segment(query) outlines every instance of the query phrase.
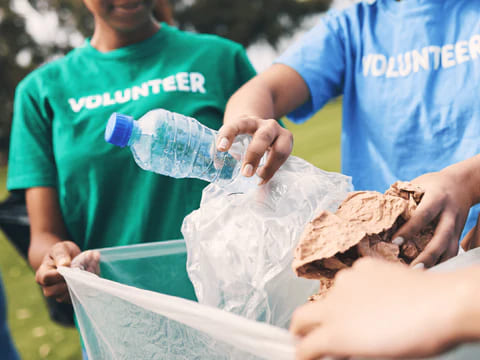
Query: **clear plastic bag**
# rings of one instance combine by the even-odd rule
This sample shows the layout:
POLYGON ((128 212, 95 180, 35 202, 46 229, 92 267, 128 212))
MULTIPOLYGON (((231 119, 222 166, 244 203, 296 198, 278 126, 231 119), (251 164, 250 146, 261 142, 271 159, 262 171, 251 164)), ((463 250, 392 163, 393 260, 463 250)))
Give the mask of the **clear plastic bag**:
MULTIPOLYGON (((81 333, 89 358, 94 360, 127 359, 205 360, 220 359, 250 360, 255 359, 294 360, 294 341, 288 332, 284 329, 257 322, 179 297, 195 298, 185 269, 186 251, 184 240, 172 241, 129 246, 100 250, 101 277, 79 269, 65 268, 58 269, 67 282, 81 333), (168 293, 175 296, 161 294, 168 293)), ((480 265, 480 249, 475 249, 458 256, 433 269, 450 271, 472 265, 480 265)), ((435 358, 439 360, 464 360, 480 358, 480 344, 462 346, 448 353, 435 358)))
POLYGON ((185 267, 186 257, 186 248, 183 240, 171 241, 104 249, 100 249, 100 259, 101 277, 77 268, 59 268, 67 282, 82 337, 89 359, 169 359, 226 359, 250 360, 257 359, 279 359, 291 360, 294 356, 293 340, 286 330, 249 320, 187 299, 195 299, 192 286, 188 279, 185 267))
POLYGON ((292 156, 265 186, 252 186, 239 192, 235 182, 224 188, 211 184, 204 189, 200 208, 187 216, 182 227, 182 233, 187 245, 187 270, 200 303, 215 307, 252 319, 283 327, 287 326, 293 311, 318 289, 318 282, 296 277, 291 268, 295 246, 306 224, 322 209, 335 211, 352 187, 350 178, 340 174, 323 171, 303 160, 292 156))

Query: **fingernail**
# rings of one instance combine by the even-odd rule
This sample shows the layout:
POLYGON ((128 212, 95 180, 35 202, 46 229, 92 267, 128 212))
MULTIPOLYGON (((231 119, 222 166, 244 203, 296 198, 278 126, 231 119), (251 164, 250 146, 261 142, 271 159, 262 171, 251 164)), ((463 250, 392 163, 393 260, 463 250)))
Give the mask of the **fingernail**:
POLYGON ((220 140, 218 147, 219 150, 223 150, 222 151, 227 149, 228 143, 228 139, 224 137, 220 140))
POLYGON ((247 177, 251 177, 253 174, 253 166, 251 164, 247 164, 243 167, 242 174, 243 176, 247 177))
POLYGON ((396 238, 392 240, 392 243, 398 246, 401 246, 404 242, 404 238, 400 236, 396 237, 396 238))
POLYGON ((425 267, 424 263, 419 263, 414 266, 413 265, 413 269, 424 269, 425 267))

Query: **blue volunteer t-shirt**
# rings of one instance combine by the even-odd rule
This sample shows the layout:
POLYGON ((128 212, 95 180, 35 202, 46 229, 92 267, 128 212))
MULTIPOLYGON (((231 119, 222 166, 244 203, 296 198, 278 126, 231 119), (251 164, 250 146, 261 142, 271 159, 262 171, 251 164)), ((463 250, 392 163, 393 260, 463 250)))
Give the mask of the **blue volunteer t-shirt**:
MULTIPOLYGON (((355 189, 384 191, 396 180, 410 180, 427 172, 437 171, 449 165, 470 157, 480 152, 480 15, 480 0, 380 0, 360 3, 343 11, 331 11, 298 43, 289 49, 277 61, 293 68, 304 78, 310 90, 311 100, 290 114, 289 118, 298 123, 304 122, 332 98, 343 94, 342 171, 352 177, 355 189)), ((478 207, 471 212, 465 231, 474 226, 478 215, 478 207)))

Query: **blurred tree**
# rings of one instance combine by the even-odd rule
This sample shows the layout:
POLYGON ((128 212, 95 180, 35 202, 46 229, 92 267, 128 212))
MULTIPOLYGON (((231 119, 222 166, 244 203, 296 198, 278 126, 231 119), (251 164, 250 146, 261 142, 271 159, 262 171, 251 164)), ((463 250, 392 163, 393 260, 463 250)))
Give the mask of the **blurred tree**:
MULTIPOLYGON (((247 47, 256 41, 263 38, 274 47, 282 36, 289 35, 297 29, 303 19, 307 16, 327 10, 333 0, 157 0, 156 16, 162 21, 172 22, 172 12, 173 14, 174 22, 179 28, 220 35, 238 42, 247 47)), ((72 30, 77 29, 85 36, 91 35, 93 25, 91 17, 80 0, 28 0, 39 12, 48 9, 56 9, 59 16, 60 24, 72 30)))
MULTIPOLYGON (((13 94, 16 84, 43 59, 42 51, 29 35, 25 32, 25 22, 23 18, 19 16, 10 9, 8 0, 0 0, 0 153, 4 154, 8 147, 13 101, 13 94)), ((4 162, 5 158, 1 158, 0 162, 4 162)))
POLYGON ((216 34, 233 40, 240 43, 246 47, 259 40, 265 40, 271 45, 275 47, 281 37, 292 34, 306 16, 325 11, 331 5, 331 0, 240 0, 236 1, 230 0, 197 0, 188 6, 182 0, 171 0, 175 19, 181 29, 193 29, 199 32, 216 34))
MULTIPOLYGON (((241 43, 246 47, 259 40, 265 40, 274 47, 282 36, 290 35, 306 16, 324 11, 329 7, 331 0, 158 0, 155 15, 159 20, 174 23, 180 28, 205 33, 217 34, 241 43)), ((90 37, 93 29, 93 20, 81 0, 28 0, 32 7, 40 13, 55 11, 63 38, 52 39, 49 43, 37 44, 31 35, 27 33, 25 19, 12 11, 11 6, 15 0, 0 0, 0 149, 0 154, 5 154, 8 149, 14 90, 19 81, 29 72, 42 63, 55 56, 69 51, 72 46, 72 35, 79 34, 90 37)))

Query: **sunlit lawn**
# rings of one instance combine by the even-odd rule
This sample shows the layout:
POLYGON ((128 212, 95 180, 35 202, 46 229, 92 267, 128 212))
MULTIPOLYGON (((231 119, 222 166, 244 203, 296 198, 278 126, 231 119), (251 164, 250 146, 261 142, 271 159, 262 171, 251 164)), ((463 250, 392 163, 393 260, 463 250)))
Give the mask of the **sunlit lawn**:
MULTIPOLYGON (((49 318, 46 307, 38 287, 35 282, 33 273, 25 262, 0 232, 0 269, 7 290, 9 323, 17 346, 24 360, 45 359, 61 360, 66 359, 81 359, 80 348, 76 329, 66 329, 53 323, 49 318)), ((305 159, 319 167, 331 171, 338 171, 340 167, 340 132, 341 102, 337 101, 328 105, 313 119, 305 124, 297 125, 287 122, 287 127, 293 132, 295 140, 294 154, 305 159)), ((0 197, 4 198, 6 194, 5 183, 6 171, 3 167, 0 171, 0 197)))

